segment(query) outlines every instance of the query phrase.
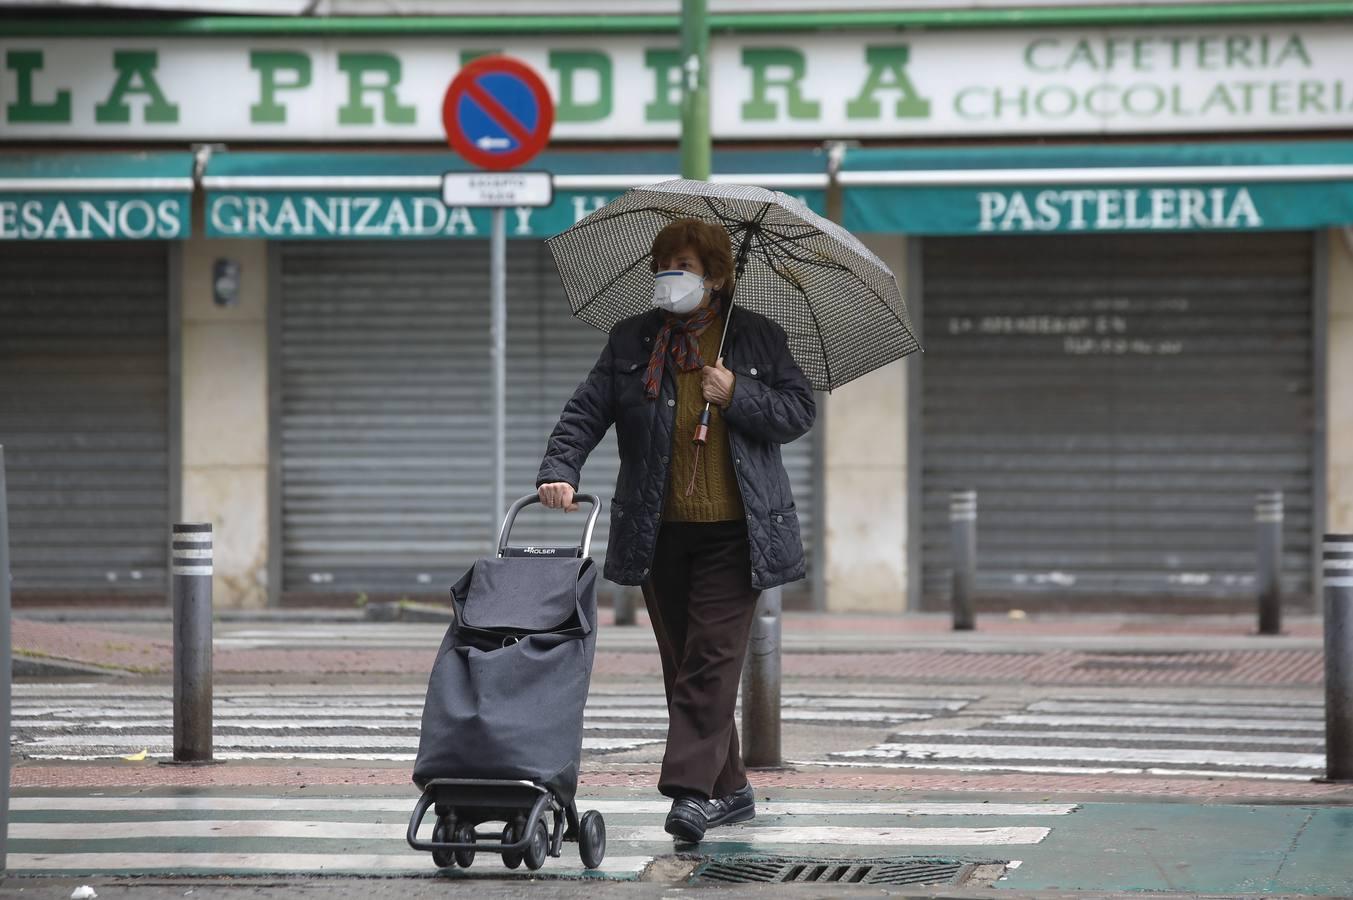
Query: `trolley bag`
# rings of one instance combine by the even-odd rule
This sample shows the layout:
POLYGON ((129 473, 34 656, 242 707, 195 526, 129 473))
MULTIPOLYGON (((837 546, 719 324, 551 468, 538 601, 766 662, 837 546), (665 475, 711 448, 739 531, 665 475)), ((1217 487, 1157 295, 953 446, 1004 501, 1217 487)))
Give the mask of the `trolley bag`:
POLYGON ((451 588, 455 618, 443 641, 430 676, 413 779, 420 786, 434 779, 523 779, 542 785, 568 805, 576 794, 583 730, 583 718, 595 649, 596 569, 590 558, 539 558, 513 556, 481 559, 451 588))

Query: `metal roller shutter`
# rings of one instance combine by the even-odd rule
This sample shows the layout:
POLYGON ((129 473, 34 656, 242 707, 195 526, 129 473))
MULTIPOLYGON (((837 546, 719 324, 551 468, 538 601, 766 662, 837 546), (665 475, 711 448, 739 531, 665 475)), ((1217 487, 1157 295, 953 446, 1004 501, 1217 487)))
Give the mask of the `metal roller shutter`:
POLYGON ((1283 489, 1287 511, 1283 571, 1286 590, 1298 596, 1309 594, 1313 517, 1312 241, 1309 233, 944 238, 923 240, 922 263, 925 345, 923 384, 923 588, 928 606, 947 602, 949 588, 948 492, 969 487, 979 490, 979 590, 989 596, 1059 595, 1080 602, 1117 597, 1124 608, 1143 597, 1252 598, 1255 557, 1253 507, 1256 490, 1283 489))
MULTIPOLYGON (((492 510, 488 242, 461 240, 445 243, 294 243, 279 245, 281 304, 281 393, 283 585, 288 592, 441 594, 473 560, 487 553, 502 510, 492 510)), ((532 492, 544 444, 564 404, 600 354, 605 336, 572 318, 544 243, 521 240, 508 242, 507 501, 532 492)), ((595 450, 583 471, 582 490, 599 495, 603 504, 593 543, 593 557, 603 559, 618 461, 613 431, 595 450)), ((567 545, 579 540, 585 519, 531 508, 518 518, 513 542, 567 545)), ((786 447, 786 464, 801 491, 798 504, 806 529, 811 528, 811 438, 786 447)))
POLYGON ((0 253, 0 443, 6 445, 14 586, 19 591, 70 594, 111 591, 162 594, 166 585, 167 521, 170 514, 168 311, 169 250, 166 244, 108 243, 32 243, 0 253))

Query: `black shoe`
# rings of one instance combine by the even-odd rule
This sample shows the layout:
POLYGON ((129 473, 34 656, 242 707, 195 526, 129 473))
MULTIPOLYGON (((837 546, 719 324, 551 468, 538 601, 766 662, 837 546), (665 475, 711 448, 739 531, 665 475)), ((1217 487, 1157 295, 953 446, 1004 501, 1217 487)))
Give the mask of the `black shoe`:
POLYGON ((699 796, 688 795, 679 798, 674 801, 665 822, 665 830, 680 840, 696 844, 703 838, 707 827, 708 815, 708 802, 699 796))
POLYGON ((707 828, 747 821, 755 817, 755 805, 754 792, 748 783, 742 788, 726 796, 713 799, 707 803, 708 815, 707 828))

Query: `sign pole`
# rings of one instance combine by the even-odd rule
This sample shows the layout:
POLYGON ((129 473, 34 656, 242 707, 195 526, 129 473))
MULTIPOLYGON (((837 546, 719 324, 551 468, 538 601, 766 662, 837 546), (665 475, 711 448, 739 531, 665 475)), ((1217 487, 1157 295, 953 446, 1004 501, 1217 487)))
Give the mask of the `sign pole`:
POLYGON ((490 255, 491 273, 491 314, 493 405, 493 514, 490 533, 496 543, 501 523, 505 490, 506 425, 506 324, 505 207, 497 206, 492 209, 492 226, 490 255))
POLYGON ((706 0, 682 0, 681 35, 681 54, 683 75, 682 108, 682 126, 680 138, 681 172, 683 179, 709 180, 711 166, 710 117, 707 66, 709 35, 706 0))
POLYGON ((553 180, 548 172, 510 171, 533 158, 547 145, 554 118, 554 107, 547 86, 539 74, 519 60, 497 55, 478 58, 462 68, 450 84, 443 99, 442 118, 450 146, 465 160, 489 172, 447 172, 442 179, 442 202, 448 207, 488 207, 492 216, 490 251, 492 403, 492 497, 491 546, 496 546, 506 496, 506 207, 548 207, 553 199, 553 180))
POLYGON ((0 768, 0 874, 7 870, 7 834, 9 815, 11 760, 11 700, 12 674, 10 574, 6 485, 4 447, 0 444, 0 739, 2 758, 0 768))

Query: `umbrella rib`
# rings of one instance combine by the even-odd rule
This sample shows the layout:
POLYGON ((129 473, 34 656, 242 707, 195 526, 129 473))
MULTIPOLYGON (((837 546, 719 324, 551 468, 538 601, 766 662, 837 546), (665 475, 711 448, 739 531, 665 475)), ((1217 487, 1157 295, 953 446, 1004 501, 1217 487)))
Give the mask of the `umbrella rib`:
POLYGON ((887 301, 880 293, 868 284, 850 267, 833 260, 825 261, 803 258, 785 249, 787 244, 792 244, 792 240, 762 243, 763 255, 774 270, 773 258, 766 248, 773 246, 777 249, 783 251, 786 257, 805 264, 843 271, 851 277, 863 288, 876 298, 876 302, 888 310, 907 335, 914 343, 916 339, 909 325, 887 301))
MULTIPOLYGON (((763 243, 763 251, 766 246, 772 246, 781 251, 785 257, 809 265, 841 271, 847 273, 861 286, 886 306, 887 302, 878 292, 861 278, 859 274, 850 267, 835 260, 826 260, 804 257, 785 249, 795 243, 791 240, 783 240, 763 243)), ((770 259, 769 253, 764 254, 770 259)))
POLYGON ((832 385, 831 370, 830 364, 822 335, 822 327, 812 303, 800 284, 794 279, 786 274, 781 273, 772 257, 766 257, 769 266, 774 272, 787 282, 793 285, 803 298, 805 305, 814 323, 822 355, 823 365, 826 372, 827 387, 829 391, 832 385))
POLYGON ((640 263, 650 258, 651 252, 637 258, 629 265, 616 274, 604 285, 587 298, 574 312, 575 317, 581 313, 590 306, 604 294, 618 281, 629 273, 640 263))

